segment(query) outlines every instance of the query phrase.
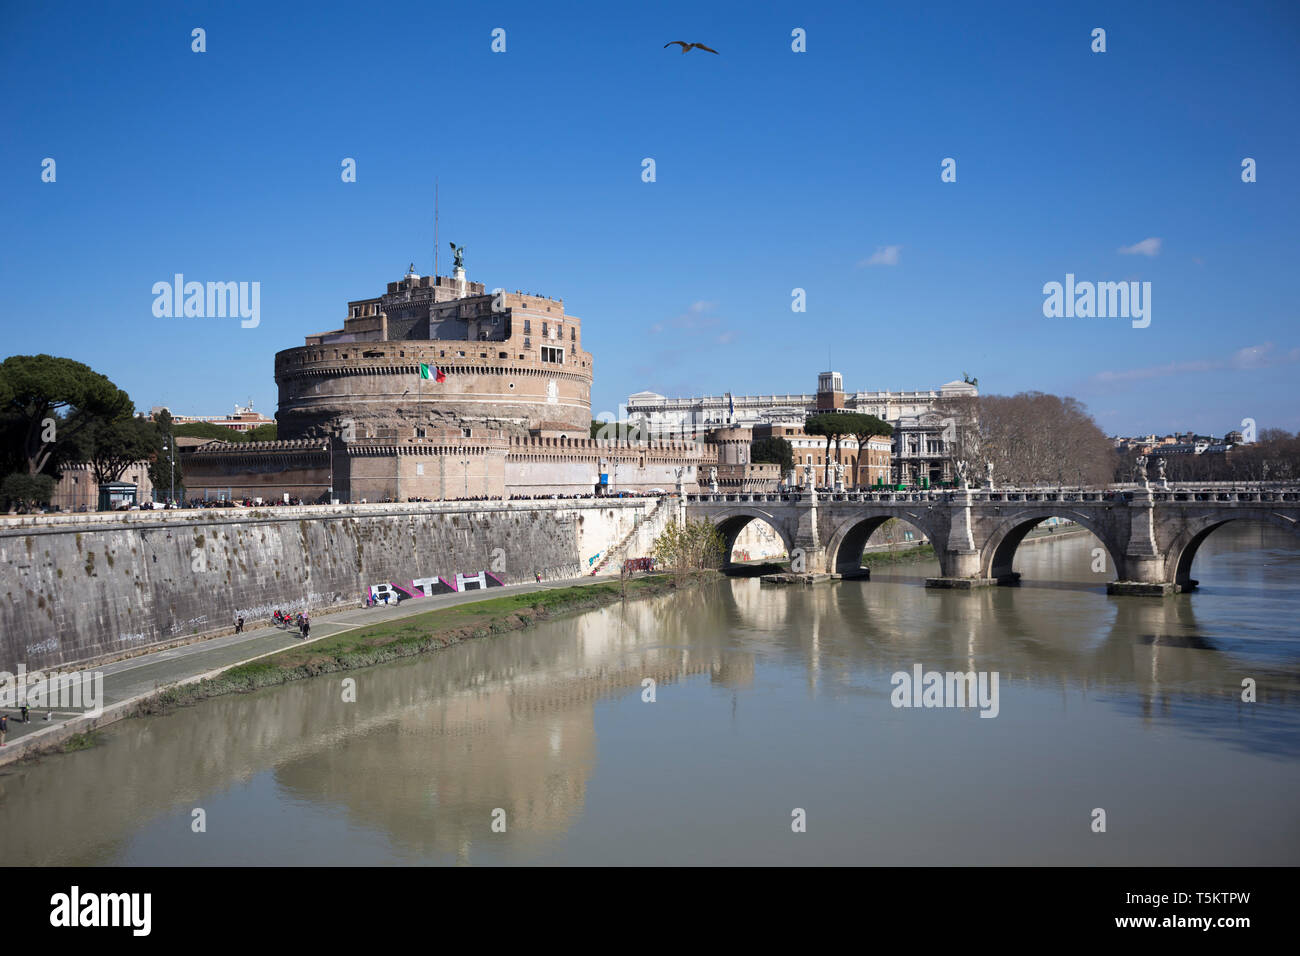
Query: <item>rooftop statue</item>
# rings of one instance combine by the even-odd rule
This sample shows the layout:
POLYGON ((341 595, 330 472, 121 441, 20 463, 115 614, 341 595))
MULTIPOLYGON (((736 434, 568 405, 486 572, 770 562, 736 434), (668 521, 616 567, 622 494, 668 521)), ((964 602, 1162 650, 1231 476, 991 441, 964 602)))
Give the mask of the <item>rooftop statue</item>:
POLYGON ((464 249, 463 245, 458 247, 453 241, 450 244, 453 250, 454 258, 454 268, 458 270, 463 270, 463 255, 464 249))

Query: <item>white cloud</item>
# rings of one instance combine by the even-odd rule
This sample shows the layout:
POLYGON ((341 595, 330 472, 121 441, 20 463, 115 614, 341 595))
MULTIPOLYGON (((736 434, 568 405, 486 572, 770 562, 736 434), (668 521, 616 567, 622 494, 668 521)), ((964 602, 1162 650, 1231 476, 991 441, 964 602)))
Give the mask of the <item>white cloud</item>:
POLYGON ((1259 345, 1243 347, 1226 359, 1210 359, 1180 362, 1171 362, 1163 365, 1116 371, 1103 371, 1094 376, 1095 382, 1106 383, 1143 380, 1183 374, 1192 374, 1227 369, 1244 370, 1259 369, 1300 362, 1300 347, 1281 354, 1274 354, 1272 342, 1259 345))
POLYGON ((669 331, 678 337, 711 335, 714 343, 722 345, 729 344, 735 340, 735 331, 725 328, 721 317, 712 313, 719 303, 713 301, 699 300, 688 305, 685 311, 671 318, 653 323, 649 328, 649 333, 658 335, 669 331))
POLYGON ((1137 255, 1144 255, 1150 257, 1158 255, 1161 250, 1163 239, 1156 237, 1152 237, 1143 240, 1130 246, 1121 247, 1117 250, 1120 254, 1137 255))
POLYGON ((872 256, 858 263, 858 267, 877 265, 895 266, 899 263, 901 246, 895 245, 878 247, 872 256))

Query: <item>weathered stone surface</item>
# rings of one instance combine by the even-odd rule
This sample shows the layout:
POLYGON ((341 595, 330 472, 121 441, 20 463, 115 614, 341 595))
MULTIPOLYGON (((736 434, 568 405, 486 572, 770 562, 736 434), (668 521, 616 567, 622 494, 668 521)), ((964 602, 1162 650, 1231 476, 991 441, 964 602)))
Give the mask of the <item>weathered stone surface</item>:
POLYGON ((504 582, 530 580, 537 571, 547 580, 584 575, 623 541, 645 542, 632 532, 660 499, 625 499, 612 501, 475 502, 472 506, 442 503, 121 513, 0 519, 0 670, 14 671, 19 662, 32 669, 95 659, 230 628, 238 615, 253 623, 267 620, 275 609, 291 611, 357 604, 370 584, 489 571, 504 582))

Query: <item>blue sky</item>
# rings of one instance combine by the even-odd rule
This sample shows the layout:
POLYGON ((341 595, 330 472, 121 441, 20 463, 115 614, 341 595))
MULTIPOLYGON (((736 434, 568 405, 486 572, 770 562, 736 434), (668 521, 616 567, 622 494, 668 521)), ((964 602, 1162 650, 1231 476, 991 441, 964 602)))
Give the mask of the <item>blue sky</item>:
POLYGON ((673 395, 810 391, 829 360, 851 388, 930 388, 970 372, 986 392, 1047 391, 1079 397, 1111 434, 1190 429, 1219 434, 1251 416, 1261 426, 1300 429, 1298 305, 1300 5, 1171 3, 879 4, 725 3, 565 4, 534 2, 346 4, 314 3, 4 4, 0 9, 0 197, 4 354, 51 352, 85 361, 127 390, 141 409, 163 403, 182 413, 222 413, 248 398, 274 412, 273 353, 342 323, 346 300, 376 295, 412 261, 431 272, 434 178, 441 180, 441 241, 463 243, 472 280, 564 298, 596 360, 593 411, 610 410, 642 388, 673 395), (154 318, 152 285, 180 271, 188 280, 261 282, 261 325, 244 330, 237 319, 154 318), (1152 282, 1151 326, 1136 330, 1127 319, 1044 318, 1042 286, 1070 273, 1080 280, 1152 282), (673 39, 706 42, 721 55, 661 48, 673 39), (357 183, 340 181, 342 158, 356 158, 357 183), (1258 182, 1241 182, 1242 158, 1257 160, 1258 182), (191 53, 192 28, 206 29, 207 53, 191 53), (940 182, 940 161, 957 160, 957 182, 940 182), (40 182, 43 158, 56 159, 57 182, 40 182), (791 52, 792 29, 806 30, 807 53, 791 52), (1106 53, 1091 52, 1093 27, 1106 29, 1106 53), (806 289, 807 312, 791 312, 793 288, 806 289), (642 158, 655 159, 657 182, 641 181, 642 158), (496 27, 506 29, 506 53, 489 49, 496 27))

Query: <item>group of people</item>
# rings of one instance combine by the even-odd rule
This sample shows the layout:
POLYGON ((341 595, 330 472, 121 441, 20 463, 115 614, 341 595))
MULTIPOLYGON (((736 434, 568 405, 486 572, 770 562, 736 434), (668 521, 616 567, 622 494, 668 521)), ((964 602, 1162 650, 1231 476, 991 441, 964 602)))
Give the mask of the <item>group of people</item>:
POLYGON ((196 498, 189 501, 187 508, 218 508, 251 507, 298 506, 305 503, 302 499, 291 496, 287 502, 280 499, 263 500, 260 505, 252 498, 230 499, 224 498, 206 499, 196 498))
POLYGON ((296 627, 303 638, 308 638, 310 631, 310 620, 307 614, 302 612, 292 615, 287 612, 283 613, 277 609, 273 615, 273 620, 276 626, 286 628, 292 625, 296 627))
MULTIPOLYGON (((0 712, 0 747, 4 746, 8 730, 8 716, 5 712, 0 712)), ((19 722, 28 724, 31 720, 29 707, 25 702, 19 706, 19 722)), ((47 711, 45 719, 50 721, 50 712, 47 711)))

